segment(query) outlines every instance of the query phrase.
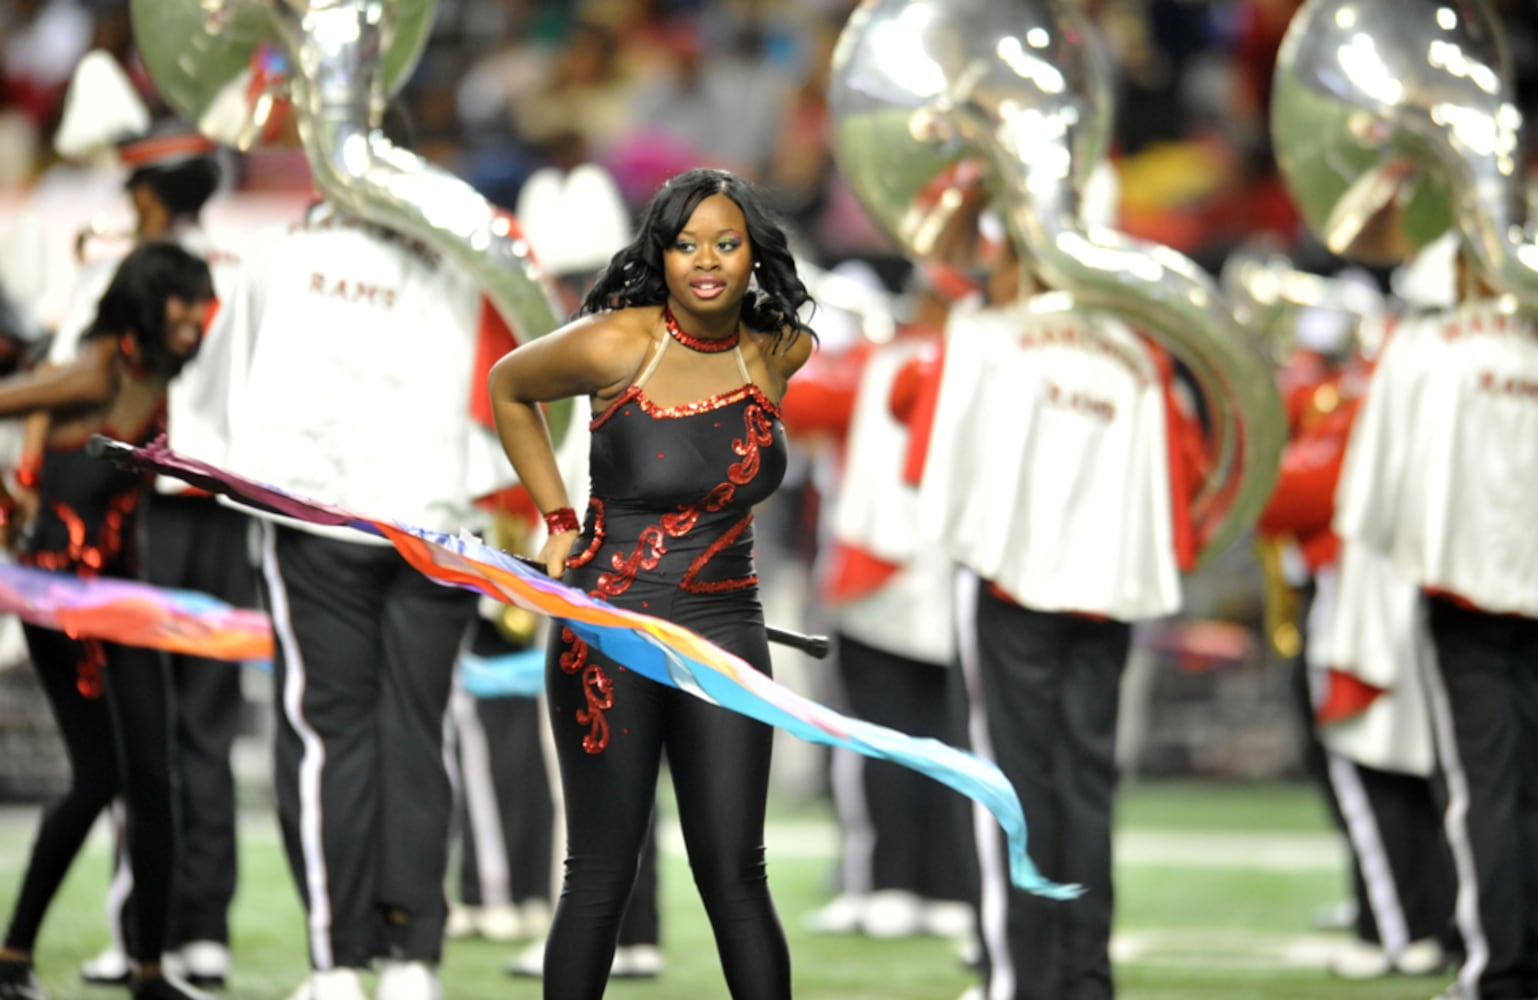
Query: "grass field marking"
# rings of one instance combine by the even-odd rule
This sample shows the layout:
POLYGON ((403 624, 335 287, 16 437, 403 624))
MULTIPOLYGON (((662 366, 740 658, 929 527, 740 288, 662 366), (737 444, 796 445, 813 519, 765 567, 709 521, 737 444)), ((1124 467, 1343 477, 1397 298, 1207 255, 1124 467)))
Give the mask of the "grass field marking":
POLYGON ((1253 930, 1177 928, 1116 932, 1113 936, 1111 951, 1113 960, 1119 964, 1186 969, 1204 969, 1219 966, 1232 969, 1323 969, 1328 958, 1347 940, 1341 935, 1273 933, 1253 930))
MULTIPOLYGON (((1327 834, 1267 834, 1239 832, 1140 829, 1116 834, 1114 852, 1118 865, 1238 869, 1278 871, 1338 870, 1345 862, 1344 846, 1338 837, 1327 834)), ((770 821, 765 832, 769 858, 834 859, 838 848, 836 826, 825 820, 770 821)), ((659 845, 672 856, 682 856, 685 850, 680 829, 675 819, 666 816, 659 823, 659 845)))
POLYGON ((1145 828, 1117 833, 1113 842, 1117 864, 1166 867, 1231 868, 1265 871, 1339 870, 1348 857, 1344 840, 1332 834, 1227 832, 1215 831, 1163 830, 1145 828))

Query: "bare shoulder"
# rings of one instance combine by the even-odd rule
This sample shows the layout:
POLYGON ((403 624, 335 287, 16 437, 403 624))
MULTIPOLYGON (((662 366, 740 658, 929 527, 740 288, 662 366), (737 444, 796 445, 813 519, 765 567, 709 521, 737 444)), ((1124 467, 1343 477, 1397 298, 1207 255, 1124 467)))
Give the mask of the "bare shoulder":
MULTIPOLYGON (((788 328, 782 333, 778 346, 771 346, 767 354, 771 366, 782 379, 789 380, 810 358, 815 346, 815 340, 809 331, 792 328, 788 328)), ((773 338, 770 336, 765 338, 768 344, 773 345, 773 338)))
POLYGON ((119 362, 122 356, 120 345, 115 338, 98 336, 87 339, 82 345, 77 355, 62 367, 74 369, 102 377, 109 377, 118 373, 119 362))
POLYGON ((601 360, 640 362, 656 339, 646 313, 650 311, 639 307, 581 316, 551 334, 558 338, 567 350, 576 350, 601 360))
POLYGON ((627 309, 582 316, 543 336, 521 345, 498 362, 492 373, 514 396, 530 401, 542 401, 576 395, 604 395, 629 383, 639 370, 655 337, 642 309, 627 309))

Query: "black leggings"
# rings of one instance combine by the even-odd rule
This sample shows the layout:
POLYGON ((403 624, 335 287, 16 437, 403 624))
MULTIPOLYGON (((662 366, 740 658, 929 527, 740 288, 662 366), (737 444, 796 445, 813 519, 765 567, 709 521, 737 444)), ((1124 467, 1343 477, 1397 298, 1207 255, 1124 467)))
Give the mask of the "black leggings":
MULTIPOLYGON (((545 952, 544 996, 550 1000, 589 1000, 603 995, 619 929, 650 820, 661 759, 666 753, 691 870, 712 926, 730 995, 737 1000, 784 1000, 791 996, 789 951, 768 887, 764 855, 764 825, 773 733, 772 728, 606 663, 602 667, 613 684, 613 707, 606 712, 611 740, 602 752, 589 754, 582 745, 589 728, 575 717, 585 703, 579 678, 564 673, 557 662, 565 644, 554 642, 547 667, 549 706, 563 788, 567 835, 566 875, 545 952)), ((769 657, 761 621, 726 613, 737 620, 724 632, 695 627, 767 673, 769 657)))
POLYGON ((101 698, 86 698, 77 687, 77 669, 84 645, 58 631, 27 625, 25 631, 30 654, 57 721, 70 761, 73 779, 67 792, 44 811, 5 940, 7 948, 31 952, 48 908, 99 814, 121 790, 127 802, 127 846, 135 883, 134 911, 126 928, 130 953, 140 963, 158 962, 163 948, 174 856, 169 750, 169 712, 165 666, 158 651, 106 643, 101 698))

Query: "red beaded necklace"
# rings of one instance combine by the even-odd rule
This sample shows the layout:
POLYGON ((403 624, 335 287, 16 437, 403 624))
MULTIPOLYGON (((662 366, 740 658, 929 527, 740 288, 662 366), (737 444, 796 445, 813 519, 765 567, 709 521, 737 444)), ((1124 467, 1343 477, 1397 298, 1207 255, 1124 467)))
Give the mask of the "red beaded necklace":
POLYGON ((685 347, 701 353, 718 353, 732 349, 737 345, 740 331, 736 329, 727 337, 719 339, 705 339, 688 334, 681 329, 669 306, 664 305, 665 327, 670 336, 685 347))

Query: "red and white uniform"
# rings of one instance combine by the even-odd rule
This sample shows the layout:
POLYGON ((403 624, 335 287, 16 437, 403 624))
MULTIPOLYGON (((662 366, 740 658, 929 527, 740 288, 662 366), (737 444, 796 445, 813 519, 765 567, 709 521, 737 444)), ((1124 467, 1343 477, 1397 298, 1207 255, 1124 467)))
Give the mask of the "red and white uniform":
MULTIPOLYGON (((1419 658, 1430 654, 1430 644, 1420 617, 1418 587, 1395 572, 1386 556, 1356 541, 1342 541, 1334 532, 1335 497, 1353 427, 1361 409, 1370 371, 1362 360, 1347 362, 1338 373, 1312 368, 1306 361, 1285 371, 1282 378, 1291 431, 1275 490, 1256 527, 1259 533, 1290 538, 1316 590, 1304 628, 1307 639, 1304 649, 1314 694, 1319 738, 1329 750, 1354 762, 1381 770, 1426 776, 1435 764, 1419 658)), ((1367 321, 1392 327, 1393 319, 1367 321)))
POLYGON ((1358 542, 1391 558, 1399 573, 1428 591, 1453 597, 1487 612, 1538 617, 1538 537, 1530 523, 1531 498, 1538 494, 1538 463, 1532 460, 1533 441, 1538 440, 1538 324, 1507 298, 1472 303, 1434 317, 1405 319, 1385 347, 1353 433, 1337 497, 1336 530, 1345 540, 1358 542))
MULTIPOLYGON (((230 375, 228 468, 289 491, 434 530, 452 532, 481 522, 473 501, 512 483, 514 477, 493 431, 469 418, 476 368, 476 347, 484 314, 480 292, 468 276, 448 262, 424 267, 418 249, 399 239, 383 239, 352 222, 318 223, 253 251, 237 291, 222 303, 213 334, 227 339, 230 375)), ((295 524, 303 529, 356 542, 367 539, 353 530, 295 524)))
POLYGON ((1181 538, 1189 539, 1189 525, 1180 474, 1172 476, 1169 381, 1154 350, 1126 325, 1104 316, 1034 315, 1028 300, 993 309, 959 305, 952 313, 920 486, 919 522, 931 541, 1020 604, 1045 611, 1072 611, 1128 621, 1169 615, 1180 608, 1181 538))
POLYGON ((903 481, 903 465, 908 443, 908 428, 892 415, 889 403, 891 388, 903 366, 928 345, 921 339, 901 339, 873 350, 867 359, 855 399, 840 490, 833 513, 832 530, 837 560, 828 599, 835 605, 840 631, 869 646, 928 663, 949 664, 954 657, 954 614, 950 594, 953 564, 942 549, 921 537, 917 493, 903 481))

